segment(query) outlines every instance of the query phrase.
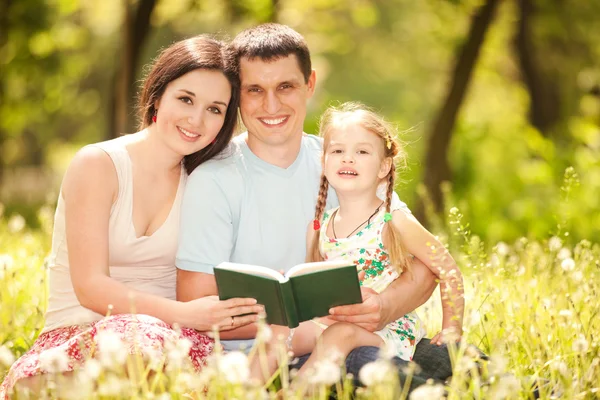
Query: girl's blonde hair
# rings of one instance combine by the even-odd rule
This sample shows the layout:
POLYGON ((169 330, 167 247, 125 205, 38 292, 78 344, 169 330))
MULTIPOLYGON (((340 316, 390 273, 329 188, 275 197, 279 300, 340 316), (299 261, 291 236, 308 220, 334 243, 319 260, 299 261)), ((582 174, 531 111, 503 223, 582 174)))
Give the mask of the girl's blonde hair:
MULTIPOLYGON (((387 177, 387 187, 386 196, 384 201, 386 213, 390 213, 392 197, 394 191, 397 167, 406 167, 406 153, 397 138, 397 132, 393 126, 382 117, 361 103, 353 102, 346 102, 337 107, 329 107, 322 116, 319 125, 319 132, 324 141, 323 146, 323 164, 330 139, 331 128, 343 122, 350 121, 375 134, 381 139, 384 152, 384 157, 392 159, 391 167, 387 177)), ((406 270, 411 272, 411 265, 407 253, 400 240, 400 235, 391 222, 385 223, 382 234, 384 244, 390 258, 391 265, 399 272, 406 270)), ((324 172, 321 175, 319 192, 315 212, 315 221, 319 221, 319 224, 315 224, 315 228, 320 225, 326 204, 329 184, 324 172)), ((316 228, 307 256, 307 262, 323 260, 319 247, 319 238, 320 234, 316 228)))

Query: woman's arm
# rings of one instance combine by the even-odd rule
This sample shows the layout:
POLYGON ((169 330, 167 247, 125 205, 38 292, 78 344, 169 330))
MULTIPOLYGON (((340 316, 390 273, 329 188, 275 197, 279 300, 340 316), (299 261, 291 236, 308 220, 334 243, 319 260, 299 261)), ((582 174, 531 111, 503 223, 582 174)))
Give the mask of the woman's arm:
MULTIPOLYGON (((110 210, 118 194, 118 181, 114 166, 109 156, 99 148, 89 146, 78 152, 67 171, 63 182, 62 193, 65 203, 66 234, 68 246, 71 279, 75 293, 82 306, 100 314, 107 314, 110 308, 112 314, 135 312, 154 316, 170 324, 177 323, 183 326, 206 330, 210 330, 213 325, 225 327, 231 324, 231 315, 257 312, 252 299, 232 299, 229 303, 221 302, 214 298, 207 299, 202 302, 182 303, 134 290, 110 277, 108 262, 108 237, 110 210)), ((236 323, 243 323, 252 318, 240 317, 236 323)))
MULTIPOLYGON (((215 296, 218 292, 216 282, 214 275, 206 273, 177 269, 177 300, 187 302, 196 299, 200 299, 206 296, 215 296)), ((257 324, 248 324, 235 329, 220 333, 220 339, 228 340, 231 339, 252 339, 256 337, 257 331, 257 324)))

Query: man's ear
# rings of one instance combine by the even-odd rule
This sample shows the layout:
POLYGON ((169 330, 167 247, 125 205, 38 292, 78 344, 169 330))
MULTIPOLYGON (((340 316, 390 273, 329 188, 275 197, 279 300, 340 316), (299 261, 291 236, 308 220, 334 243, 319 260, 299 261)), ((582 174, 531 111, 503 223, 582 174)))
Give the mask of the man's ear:
POLYGON ((381 179, 385 178, 390 172, 393 163, 393 159, 390 157, 386 157, 381 163, 380 170, 377 176, 381 179))
POLYGON ((312 97, 313 93, 314 94, 316 82, 316 72, 314 69, 312 70, 307 83, 308 89, 308 98, 312 97))

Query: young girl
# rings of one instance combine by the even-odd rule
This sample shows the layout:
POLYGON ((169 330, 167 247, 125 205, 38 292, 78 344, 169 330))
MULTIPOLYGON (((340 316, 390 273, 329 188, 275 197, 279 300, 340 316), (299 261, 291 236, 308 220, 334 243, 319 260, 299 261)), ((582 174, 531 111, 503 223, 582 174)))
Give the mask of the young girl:
MULTIPOLYGON (((397 163, 404 162, 404 154, 396 140, 393 128, 381 117, 358 103, 346 103, 340 107, 327 110, 321 120, 320 131, 323 138, 323 170, 314 221, 309 226, 307 236, 307 261, 332 260, 344 260, 356 264, 362 286, 381 292, 402 273, 410 273, 411 257, 417 257, 439 278, 442 296, 443 316, 442 330, 431 341, 440 344, 447 340, 456 340, 461 336, 464 303, 461 272, 445 247, 405 209, 391 210, 397 163), (329 185, 335 189, 340 206, 324 212, 329 185), (387 187, 384 201, 377 194, 377 189, 382 184, 387 187)), ((325 317, 302 323, 297 329, 273 326, 275 337, 284 335, 289 350, 298 356, 313 352, 300 371, 301 376, 322 356, 320 349, 337 352, 345 358, 354 348, 361 346, 385 346, 392 349, 394 354, 404 360, 411 360, 416 346, 425 333, 418 316, 413 312, 387 324, 381 331, 371 332, 351 323, 337 322, 325 317), (317 338, 322 345, 316 349, 317 338)), ((271 355, 269 362, 270 374, 275 368, 275 358, 271 355)))

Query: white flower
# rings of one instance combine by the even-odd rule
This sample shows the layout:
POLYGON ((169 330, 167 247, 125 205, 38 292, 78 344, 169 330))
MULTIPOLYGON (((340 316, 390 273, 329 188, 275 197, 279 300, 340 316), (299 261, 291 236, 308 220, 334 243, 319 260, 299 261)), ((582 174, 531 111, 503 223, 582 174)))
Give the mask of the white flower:
POLYGON ((496 250, 497 254, 503 256, 507 255, 510 251, 510 249, 508 245, 506 243, 502 242, 498 242, 496 246, 496 250))
POLYGON ((384 358, 382 359, 390 360, 397 355, 397 352, 394 346, 388 343, 384 343, 384 344, 379 350, 379 357, 384 358))
POLYGON ((177 368, 181 367, 184 362, 189 359, 189 352, 192 346, 192 342, 188 339, 184 338, 180 338, 174 341, 168 341, 164 344, 167 351, 167 362, 172 369, 173 367, 177 368))
POLYGON ((176 377, 173 387, 177 393, 184 393, 194 389, 196 381, 197 381, 197 377, 189 373, 184 372, 180 372, 176 377))
POLYGON ((433 400, 440 399, 444 398, 445 391, 443 386, 438 384, 434 385, 426 384, 427 385, 422 385, 417 388, 412 392, 410 396, 410 400, 433 400))
POLYGON ((17 233, 21 231, 25 226, 25 220, 21 215, 17 214, 15 214, 9 219, 8 224, 8 228, 9 232, 13 233, 17 233))
POLYGON ((268 325, 264 324, 260 324, 258 330, 256 337, 257 342, 265 343, 270 342, 273 336, 273 332, 271 328, 268 325))
POLYGON ((120 395, 125 393, 129 387, 129 381, 118 377, 113 374, 110 374, 103 380, 98 387, 98 393, 102 396, 111 396, 116 397, 120 395))
POLYGON ((4 269, 9 270, 14 266, 14 259, 11 254, 0 254, 0 269, 4 269))
POLYGON ((95 380, 99 377, 103 370, 101 365, 97 360, 93 359, 90 359, 85 362, 84 370, 87 376, 90 378, 95 380))
POLYGON ((551 251, 557 251, 561 249, 562 247, 562 240, 558 237, 554 236, 550 238, 548 242, 548 246, 551 251))
POLYGON ((573 270, 575 267, 575 263, 573 259, 569 257, 570 258, 565 258, 561 263, 561 267, 563 270, 568 272, 573 270))
POLYGON ((583 334, 579 334, 578 338, 577 339, 573 341, 572 347, 573 351, 580 353, 584 353, 588 351, 589 347, 589 343, 588 342, 583 334))
POLYGON ((15 358, 13 354, 10 349, 6 346, 5 347, 4 345, 0 347, 0 366, 10 367, 14 362, 15 358))
POLYGON ((558 259, 563 260, 571 257, 571 251, 567 248, 564 247, 558 252, 557 257, 558 259))
POLYGON ((383 360, 376 360, 376 361, 368 363, 361 368, 359 372, 359 378, 362 383, 366 386, 371 386, 382 382, 388 379, 388 378, 393 372, 392 366, 389 361, 383 360))
POLYGON ((566 318, 570 318, 572 315, 572 311, 565 309, 559 311, 559 316, 565 317, 566 318))
POLYGON ((127 349, 124 343, 121 339, 120 335, 110 330, 105 330, 100 331, 95 337, 98 348, 98 356, 100 362, 104 367, 117 366, 123 365, 127 359, 128 353, 127 349))
POLYGON ((556 371, 557 372, 561 375, 565 377, 568 377, 569 373, 569 371, 568 367, 565 362, 558 360, 554 362, 551 365, 552 370, 556 371))
POLYGON ((461 357, 457 364, 456 369, 457 371, 468 372, 473 371, 477 369, 477 365, 476 363, 471 357, 467 356, 462 356, 464 357, 461 357))
POLYGON ((492 392, 492 398, 497 399, 501 399, 512 398, 517 395, 521 387, 521 384, 518 378, 512 374, 503 374, 499 379, 492 392))
POLYGON ((576 270, 578 271, 574 271, 571 275, 572 279, 576 282, 580 282, 584 279, 584 275, 583 275, 582 271, 576 270))
POLYGON ((247 356, 243 353, 239 351, 231 351, 219 357, 217 363, 220 373, 224 374, 225 380, 230 383, 235 384, 243 383, 248 381, 250 376, 249 362, 247 356))
POLYGON ((315 362, 314 367, 314 371, 310 378, 310 382, 313 384, 319 384, 329 386, 334 384, 340 381, 341 377, 341 373, 339 365, 328 359, 324 359, 319 361, 315 362))
POLYGON ((499 375, 505 372, 508 364, 507 360, 503 357, 498 355, 492 355, 489 360, 488 369, 490 375, 499 375))
POLYGON ((69 360, 68 356, 64 350, 60 348, 51 348, 40 353, 39 360, 40 369, 49 373, 62 372, 66 371, 68 368, 69 360))

